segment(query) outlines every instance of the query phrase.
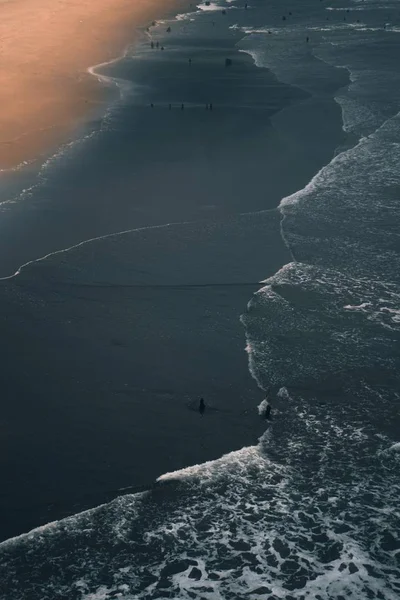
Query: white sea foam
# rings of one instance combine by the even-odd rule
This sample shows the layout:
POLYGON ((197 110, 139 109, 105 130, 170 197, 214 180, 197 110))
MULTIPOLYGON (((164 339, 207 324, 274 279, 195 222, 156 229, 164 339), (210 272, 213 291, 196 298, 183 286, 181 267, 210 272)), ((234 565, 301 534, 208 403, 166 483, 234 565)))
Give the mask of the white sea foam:
POLYGON ((193 17, 191 15, 194 13, 182 13, 177 15, 176 14, 175 20, 179 21, 192 20, 193 20, 193 17))
POLYGON ((260 52, 256 50, 250 50, 239 49, 239 53, 240 52, 250 55, 253 60, 255 65, 259 67, 263 66, 262 62, 263 58, 263 54, 260 52))
POLYGON ((394 444, 389 448, 389 451, 394 452, 400 452, 400 442, 398 442, 394 444))
POLYGON ((220 4, 216 2, 212 2, 208 5, 204 3, 198 4, 197 7, 199 11, 206 12, 214 12, 218 11, 234 9, 239 8, 237 7, 232 5, 235 0, 226 0, 229 5, 227 6, 224 4, 220 4))
POLYGON ((260 416, 264 415, 265 412, 269 404, 267 399, 263 399, 259 405, 257 406, 258 412, 260 416))
POLYGON ((223 7, 221 5, 214 2, 210 2, 209 6, 204 3, 198 4, 197 7, 200 10, 206 12, 211 11, 209 12, 221 11, 223 7))
MULTIPOLYGON (((389 504, 397 494, 397 486, 372 483, 357 465, 358 456, 363 457, 368 436, 347 423, 340 425, 336 418, 336 408, 319 415, 297 397, 290 397, 292 412, 275 421, 277 432, 263 436, 262 447, 245 448, 214 461, 160 477, 160 483, 178 481, 191 484, 173 499, 168 496, 169 486, 157 488, 158 499, 150 493, 120 498, 109 505, 65 520, 55 527, 38 532, 37 536, 19 538, 18 549, 26 564, 35 564, 35 556, 43 562, 50 556, 55 574, 50 584, 40 584, 41 600, 51 600, 56 585, 59 594, 87 600, 110 600, 116 597, 139 600, 159 597, 160 591, 167 589, 172 597, 187 600, 198 597, 222 600, 227 597, 258 599, 265 590, 276 599, 290 596, 296 600, 334 597, 351 595, 362 600, 367 589, 370 598, 395 599, 396 574, 385 569, 394 559, 377 541, 377 533, 385 529, 398 518, 392 510, 383 510, 382 497, 389 504), (318 468, 311 468, 302 474, 304 450, 310 461, 310 452, 319 455, 318 468), (293 466, 278 463, 267 458, 268 452, 275 451, 293 466), (71 555, 67 552, 69 569, 63 569, 63 541, 74 551, 71 555), (349 480, 339 473, 337 481, 332 479, 331 472, 333 466, 353 475, 349 480), (304 435, 309 441, 304 449, 304 435), (164 488, 167 494, 164 502, 162 494, 164 488), (366 493, 369 502, 362 502, 366 493)), ((12 575, 19 565, 15 544, 8 560, 7 575, 15 582, 12 575)), ((23 591, 36 600, 35 580, 23 591)), ((0 546, 0 561, 9 548, 7 544, 0 546)), ((22 600, 24 596, 13 592, 13 600, 22 600)), ((289 397, 287 390, 281 390, 280 396, 289 397)))
MULTIPOLYGON (((286 412, 281 420, 278 416, 258 447, 245 448, 213 461, 160 476, 155 492, 142 495, 144 512, 131 511, 137 497, 126 497, 85 517, 77 516, 18 540, 24 569, 31 568, 32 578, 49 557, 55 574, 50 583, 30 581, 23 595, 40 594, 40 600, 70 596, 69 574, 73 573, 80 600, 109 600, 118 597, 135 600, 158 598, 166 594, 179 600, 272 597, 302 599, 349 597, 362 600, 366 597, 396 600, 399 582, 395 551, 386 550, 381 538, 383 531, 398 531, 398 516, 392 509, 399 496, 398 482, 388 469, 377 469, 370 449, 387 445, 387 440, 369 439, 367 430, 340 417, 338 407, 308 403, 290 389, 288 381, 297 382, 307 359, 318 374, 315 362, 322 358, 350 369, 365 350, 360 324, 351 329, 324 329, 327 324, 345 319, 397 318, 396 289, 380 281, 346 276, 336 271, 306 264, 290 263, 269 279, 249 304, 246 317, 249 359, 262 387, 271 370, 278 372, 277 383, 282 386, 277 395, 286 412), (305 356, 303 344, 314 335, 320 339, 313 356, 305 356), (168 496, 169 482, 188 484, 184 493, 168 496), (358 356, 334 351, 356 347, 358 356), (361 461, 366 454, 369 458, 367 469, 361 461), (280 344, 274 345, 273 327, 280 344), (291 344, 285 344, 286 331, 290 336, 291 344), (284 348, 285 356, 280 358, 278 350, 284 348), (321 315, 314 309, 319 300, 321 315), (61 562, 67 553, 70 564, 61 562), (296 292, 301 301, 297 307, 296 292), (296 355, 296 342, 301 350, 296 355), (172 575, 165 574, 173 567, 172 575)), ((321 199, 321 182, 331 194, 336 182, 329 168, 304 194, 281 208, 308 200, 309 191, 321 199)), ((14 586, 21 571, 15 555, 8 557, 7 576, 14 586)), ((359 406, 362 410, 369 390, 362 390, 359 406)), ((23 600, 16 591, 12 600, 23 600)), ((313 202, 306 207, 313 213, 313 202)))
POLYGON ((12 279, 20 274, 21 271, 32 265, 45 261, 53 257, 66 253, 71 252, 85 245, 107 239, 128 234, 137 233, 149 230, 167 228, 177 226, 190 224, 192 222, 186 221, 188 222, 174 222, 151 226, 130 229, 103 235, 87 239, 80 242, 69 247, 53 251, 41 257, 27 262, 20 266, 14 274, 4 277, 0 277, 0 281, 12 279))
POLYGON ((245 476, 250 466, 264 469, 266 464, 266 459, 261 455, 257 446, 246 447, 238 451, 232 452, 216 460, 203 463, 187 467, 174 472, 170 472, 162 475, 156 481, 163 482, 174 480, 188 481, 194 478, 204 484, 208 481, 215 481, 221 477, 225 478, 233 474, 238 478, 244 474, 245 476))

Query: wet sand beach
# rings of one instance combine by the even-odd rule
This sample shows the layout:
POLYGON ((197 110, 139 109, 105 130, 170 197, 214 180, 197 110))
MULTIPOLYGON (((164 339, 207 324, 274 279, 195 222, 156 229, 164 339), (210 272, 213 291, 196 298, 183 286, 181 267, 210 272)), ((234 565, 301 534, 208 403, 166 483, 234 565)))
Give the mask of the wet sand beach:
POLYGON ((0 180, 0 515, 0 600, 197 599, 366 598, 388 600, 399 597, 399 435, 399 255, 398 251, 400 132, 398 59, 400 11, 377 1, 329 6, 321 1, 211 0, 151 26, 120 59, 97 70, 121 91, 77 128, 70 141, 48 153, 43 164, 4 174, 0 180), (267 391, 271 415, 262 415, 267 391))
POLYGON ((103 103, 108 97, 107 92, 97 78, 87 71, 90 67, 116 58, 122 54, 126 45, 134 42, 136 29, 166 15, 172 9, 184 5, 178 0, 140 0, 133 3, 125 0, 103 0, 99 2, 62 0, 56 3, 49 0, 14 0, 0 3, 0 169, 13 168, 25 161, 33 160, 69 137, 76 127, 99 103, 103 103))
POLYGON ((23 268, 18 276, 2 281, 1 325, 3 333, 1 386, 7 399, 2 415, 2 467, 7 483, 0 495, 2 513, 10 515, 0 534, 3 539, 98 504, 120 494, 149 486, 163 473, 216 458, 229 451, 256 444, 265 427, 256 410, 264 395, 248 372, 245 334, 239 318, 261 281, 292 259, 280 234, 280 216, 276 208, 281 198, 302 187, 342 141, 340 110, 330 98, 313 96, 278 81, 267 69, 257 69, 251 58, 234 47, 240 37, 222 19, 213 26, 205 14, 203 23, 172 22, 172 34, 165 34, 166 24, 151 29, 152 39, 166 45, 164 53, 150 50, 148 41, 138 44, 127 58, 103 71, 135 84, 135 92, 105 117, 98 134, 52 160, 28 194, 3 207, 0 238, 2 275, 12 275, 21 264, 50 255, 23 268), (204 396, 207 408, 203 419, 197 411, 199 398, 204 396), (315 127, 302 145, 308 122, 315 127), (225 68, 225 56, 232 56, 232 68, 225 68), (212 100, 214 110, 205 109, 212 100))

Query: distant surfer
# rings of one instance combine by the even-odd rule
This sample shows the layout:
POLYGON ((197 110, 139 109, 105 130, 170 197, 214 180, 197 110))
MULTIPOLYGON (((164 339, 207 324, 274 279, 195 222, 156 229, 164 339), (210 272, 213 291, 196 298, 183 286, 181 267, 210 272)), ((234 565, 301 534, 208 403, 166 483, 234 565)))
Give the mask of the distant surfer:
POLYGON ((266 420, 270 420, 271 418, 271 405, 270 405, 267 400, 267 404, 264 413, 264 419, 266 420))
POLYGON ((270 389, 269 387, 266 391, 266 395, 261 405, 262 409, 263 409, 261 414, 265 420, 270 420, 271 418, 271 412, 272 408, 269 402, 270 393, 270 389))
POLYGON ((201 416, 203 416, 205 411, 205 402, 203 398, 200 398, 199 405, 199 412, 201 416))

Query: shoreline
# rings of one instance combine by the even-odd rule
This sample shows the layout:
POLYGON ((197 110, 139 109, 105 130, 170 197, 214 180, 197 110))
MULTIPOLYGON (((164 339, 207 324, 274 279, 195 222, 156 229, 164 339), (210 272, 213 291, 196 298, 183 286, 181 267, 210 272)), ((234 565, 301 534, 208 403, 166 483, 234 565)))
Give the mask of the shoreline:
POLYGON ((314 137, 299 160, 297 148, 304 143, 299 121, 324 123, 327 107, 336 125, 339 115, 333 102, 302 102, 299 93, 255 65, 250 57, 238 53, 235 65, 243 82, 239 88, 222 61, 236 40, 224 38, 224 24, 211 30, 218 45, 202 64, 203 45, 196 47, 198 67, 188 70, 185 50, 181 61, 169 61, 167 53, 153 53, 150 60, 128 65, 128 74, 134 81, 160 82, 159 74, 168 72, 168 86, 151 87, 146 100, 166 107, 171 100, 189 99, 192 89, 204 90, 203 81, 211 81, 204 95, 213 98, 214 112, 206 111, 196 96, 194 110, 152 110, 140 103, 120 111, 118 125, 106 139, 106 153, 93 145, 81 169, 73 176, 76 163, 71 159, 70 168, 50 179, 49 190, 57 192, 57 204, 39 204, 38 216, 39 231, 49 247, 49 234, 53 235, 56 247, 63 243, 62 232, 79 237, 77 222, 85 233, 95 230, 97 239, 77 242, 69 252, 61 249, 23 269, 19 277, 3 282, 3 330, 8 341, 3 350, 3 387, 14 401, 7 406, 9 425, 8 452, 17 454, 20 476, 4 471, 15 484, 2 497, 2 510, 10 515, 7 532, 27 531, 34 526, 75 513, 103 502, 110 489, 119 497, 123 487, 147 485, 161 475, 219 457, 240 447, 252 445, 266 428, 256 411, 262 395, 249 371, 244 329, 239 319, 260 281, 291 260, 280 234, 279 200, 290 190, 305 185, 325 156, 332 153, 333 137, 341 137, 334 127, 323 137, 324 149, 314 137), (96 191, 110 180, 112 192, 123 174, 125 184, 104 203, 106 235, 101 235, 103 223, 92 218, 103 208, 96 191), (126 131, 133 132, 115 162, 106 162, 126 131), (111 230, 116 223, 127 222, 127 214, 135 230, 123 236, 111 230), (209 417, 200 420, 195 402, 202 395, 210 408, 209 417), (287 107, 260 113, 258 101, 263 103, 267 87, 272 107, 287 107), (19 441, 28 439, 33 427, 37 434, 26 455, 19 441), (252 105, 241 106, 243 87, 252 90, 252 105), (225 78, 221 87, 213 87, 217 75, 225 78), (218 110, 233 99, 230 109, 218 110), (198 180, 205 186, 195 194, 198 180), (91 189, 80 199, 79 190, 91 189), (251 149, 252 162, 245 161, 251 149), (136 195, 124 194, 134 188, 136 195), (40 488, 31 482, 41 480, 40 488))
POLYGON ((155 0, 144 0, 134 7, 126 0, 102 0, 101 4, 93 4, 88 0, 76 5, 67 0, 61 1, 56 7, 48 0, 16 0, 0 6, 0 37, 2 41, 1 53, 8 62, 3 65, 1 77, 0 105, 8 107, 0 115, 0 172, 12 171, 33 163, 74 134, 77 126, 86 121, 95 107, 107 105, 108 95, 102 76, 95 73, 96 68, 119 60, 129 46, 137 41, 138 30, 157 18, 162 18, 188 5, 181 0, 170 0, 162 3, 155 0), (42 17, 33 19, 35 27, 29 28, 29 14, 37 14, 39 10, 42 17), (90 27, 81 27, 90 22, 90 27))

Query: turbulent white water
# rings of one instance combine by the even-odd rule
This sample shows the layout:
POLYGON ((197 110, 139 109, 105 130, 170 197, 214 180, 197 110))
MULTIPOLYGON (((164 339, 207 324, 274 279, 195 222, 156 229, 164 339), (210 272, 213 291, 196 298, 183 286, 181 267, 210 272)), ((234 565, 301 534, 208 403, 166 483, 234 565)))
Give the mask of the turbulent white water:
MULTIPOLYGON (((250 54, 258 67, 270 69, 279 79, 319 98, 334 98, 342 109, 344 130, 350 134, 348 144, 301 190, 281 201, 282 233, 295 259, 266 281, 250 301, 242 320, 246 332, 250 371, 261 388, 273 387, 273 419, 258 446, 243 449, 214 461, 161 476, 153 489, 57 522, 0 545, 2 567, 10 594, 0 595, 4 600, 68 598, 72 600, 151 599, 155 598, 210 599, 280 598, 288 600, 399 599, 400 591, 398 440, 400 292, 399 271, 399 158, 400 139, 398 59, 400 48, 396 27, 400 21, 397 3, 355 2, 326 8, 311 0, 300 8, 287 2, 268 5, 253 0, 245 22, 233 26, 245 35, 238 48, 250 54), (390 9, 390 26, 383 27, 376 14, 390 9), (345 74, 349 75, 348 85, 339 86, 345 74)), ((203 12, 220 10, 222 5, 211 3, 203 12)))

